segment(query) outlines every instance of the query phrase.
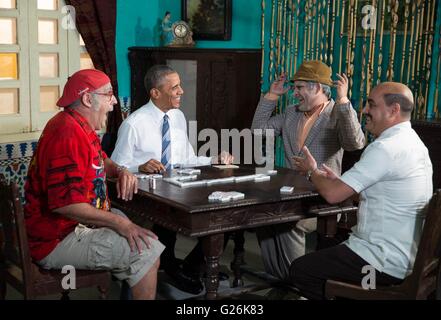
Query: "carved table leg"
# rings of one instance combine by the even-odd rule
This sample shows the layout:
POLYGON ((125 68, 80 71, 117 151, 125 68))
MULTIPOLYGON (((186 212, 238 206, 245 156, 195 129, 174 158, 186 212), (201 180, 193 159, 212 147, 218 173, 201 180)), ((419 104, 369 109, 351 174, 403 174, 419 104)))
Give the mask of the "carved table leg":
POLYGON ((317 250, 323 249, 335 245, 335 236, 337 232, 337 215, 331 215, 329 216, 318 217, 317 224, 317 231, 318 237, 317 246, 317 250))
POLYGON ((244 230, 239 230, 235 232, 234 237, 234 241, 235 245, 234 250, 234 259, 231 263, 230 266, 231 270, 234 272, 234 277, 235 277, 233 281, 232 287, 241 287, 245 284, 244 283, 241 277, 241 272, 240 268, 244 263, 244 241, 245 243, 244 234, 244 230))
POLYGON ((208 236, 202 238, 203 251, 207 262, 206 268, 207 276, 205 285, 206 289, 206 300, 213 300, 217 298, 217 292, 219 284, 218 274, 219 270, 219 258, 222 253, 223 249, 224 238, 224 234, 217 234, 208 236))

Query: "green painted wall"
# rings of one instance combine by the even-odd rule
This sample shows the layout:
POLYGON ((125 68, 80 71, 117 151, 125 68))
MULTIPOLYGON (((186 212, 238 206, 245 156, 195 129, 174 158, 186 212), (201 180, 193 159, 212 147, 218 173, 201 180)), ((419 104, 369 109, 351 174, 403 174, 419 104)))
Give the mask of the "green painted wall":
MULTIPOLYGON (((170 11, 172 15, 172 21, 181 20, 181 0, 117 0, 117 26, 116 43, 119 91, 119 96, 130 96, 130 71, 127 54, 129 46, 159 46, 160 24, 166 11, 170 11)), ((197 41, 196 47, 207 48, 261 48, 261 0, 233 0, 232 35, 232 41, 197 41)), ((440 53, 437 46, 441 31, 441 6, 438 6, 436 17, 435 36, 432 54, 432 66, 428 100, 428 118, 432 117, 433 102, 435 97, 436 81, 436 67, 437 59, 440 53)), ((265 1, 265 44, 266 48, 265 57, 265 73, 262 90, 267 91, 269 84, 269 39, 271 32, 271 19, 272 15, 271 2, 265 1)), ((352 100, 359 101, 360 76, 362 63, 358 63, 361 58, 362 38, 358 37, 355 51, 356 63, 354 63, 355 68, 352 100)), ((384 44, 383 48, 382 73, 379 77, 383 82, 385 80, 388 62, 389 46, 384 44)), ((398 35, 397 40, 396 55, 397 63, 394 64, 395 74, 399 74, 400 63, 399 59, 402 48, 402 36, 398 35)), ((303 43, 303 26, 300 24, 299 35, 299 43, 303 43)), ((334 35, 335 48, 341 41, 337 31, 334 35)), ((333 70, 338 70, 338 57, 334 56, 333 70)), ((303 57, 300 49, 297 60, 298 64, 302 61, 303 57)), ((389 35, 385 34, 383 43, 387 44, 389 35)), ((346 48, 346 38, 343 38, 343 48, 346 48)), ((374 76, 377 77, 377 68, 374 68, 374 76)), ((338 16, 335 25, 340 25, 338 16)), ((300 11, 302 18, 305 12, 300 11)), ((358 102, 354 106, 358 108, 358 102)), ((377 45, 379 40, 377 36, 377 45)))
MULTIPOLYGON (((127 55, 129 46, 159 46, 160 24, 166 11, 170 11, 171 15, 172 21, 181 20, 181 0, 117 0, 117 16, 116 49, 119 91, 119 96, 130 96, 130 69, 127 55)), ((196 47, 205 48, 260 48, 261 24, 261 0, 233 0, 232 37, 231 41, 197 41, 196 47)))

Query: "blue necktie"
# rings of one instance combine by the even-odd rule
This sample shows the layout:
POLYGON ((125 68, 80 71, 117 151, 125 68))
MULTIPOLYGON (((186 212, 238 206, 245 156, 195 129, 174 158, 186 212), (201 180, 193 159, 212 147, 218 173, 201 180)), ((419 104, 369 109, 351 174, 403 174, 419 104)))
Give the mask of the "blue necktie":
POLYGON ((171 154, 170 133, 170 129, 168 119, 168 115, 164 115, 163 119, 162 132, 162 145, 161 162, 167 170, 171 169, 171 165, 170 160, 171 154))

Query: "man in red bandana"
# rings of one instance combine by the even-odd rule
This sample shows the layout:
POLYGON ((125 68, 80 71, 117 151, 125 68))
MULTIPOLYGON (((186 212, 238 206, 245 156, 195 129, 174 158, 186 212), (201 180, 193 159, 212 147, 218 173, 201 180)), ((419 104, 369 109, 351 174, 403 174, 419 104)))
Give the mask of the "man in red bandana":
POLYGON ((110 208, 110 202, 107 195, 106 176, 118 177, 117 196, 129 201, 137 190, 137 178, 126 169, 115 164, 102 150, 99 138, 95 131, 105 127, 108 113, 117 102, 113 94, 111 83, 107 75, 97 70, 81 70, 72 75, 68 80, 64 88, 63 96, 58 100, 57 106, 65 108, 48 122, 42 134, 30 165, 25 190, 26 195, 25 216, 31 256, 41 267, 49 269, 60 269, 67 264, 79 269, 93 269, 110 270, 116 278, 127 281, 131 288, 134 299, 154 299, 156 294, 157 272, 159 265, 159 257, 164 248, 152 232, 133 223, 120 211, 110 208))

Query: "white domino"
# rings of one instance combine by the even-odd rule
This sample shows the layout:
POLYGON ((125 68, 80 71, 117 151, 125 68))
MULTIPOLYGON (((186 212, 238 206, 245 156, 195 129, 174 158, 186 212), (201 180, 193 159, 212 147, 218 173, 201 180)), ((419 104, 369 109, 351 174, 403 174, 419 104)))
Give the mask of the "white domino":
POLYGON ((213 201, 220 200, 222 197, 222 192, 216 191, 218 192, 215 192, 211 193, 208 197, 208 199, 213 201))
POLYGON ((223 196, 217 201, 224 202, 228 202, 232 200, 232 197, 228 196, 223 196))
POLYGON ((260 175, 262 176, 255 177, 254 181, 257 182, 261 182, 270 181, 270 178, 272 178, 268 175, 260 175))
POLYGON ((290 194, 294 191, 294 187, 290 186, 284 186, 280 189, 280 193, 283 194, 290 194))
POLYGON ((244 199, 245 195, 243 193, 232 191, 234 192, 229 192, 230 197, 231 195, 232 200, 237 200, 244 199))
POLYGON ((206 180, 196 180, 198 181, 181 182, 181 183, 180 187, 183 188, 193 187, 206 186, 207 184, 206 180))
POLYGON ((186 176, 177 177, 176 180, 180 182, 185 182, 192 181, 197 179, 197 175, 184 175, 186 176))
POLYGON ((201 170, 200 169, 186 168, 188 169, 183 169, 177 170, 177 172, 178 174, 193 175, 201 174, 201 170))
POLYGON ((268 170, 267 173, 267 175, 277 175, 277 170, 268 170))
POLYGON ((235 177, 234 181, 237 183, 249 181, 253 181, 258 175, 245 175, 247 176, 243 176, 235 177))
POLYGON ((210 201, 225 202, 233 201, 237 200, 244 199, 245 195, 242 193, 233 191, 231 192, 227 192, 217 191, 212 193, 211 193, 208 198, 210 201))
POLYGON ((207 180, 207 185, 209 186, 219 184, 233 183, 235 181, 234 177, 229 177, 225 178, 213 179, 207 180))

